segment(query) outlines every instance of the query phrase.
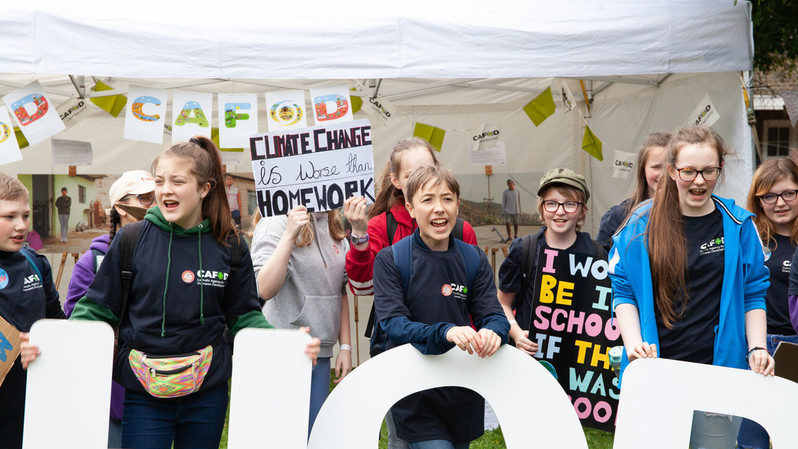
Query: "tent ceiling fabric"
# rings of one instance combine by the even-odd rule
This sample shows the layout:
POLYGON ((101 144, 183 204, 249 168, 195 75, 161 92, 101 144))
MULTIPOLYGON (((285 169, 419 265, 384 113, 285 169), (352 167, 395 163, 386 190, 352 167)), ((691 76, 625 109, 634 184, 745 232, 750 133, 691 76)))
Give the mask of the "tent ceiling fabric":
POLYGON ((725 0, 628 0, 555 2, 498 0, 492 2, 407 0, 400 2, 298 0, 281 4, 257 0, 173 2, 154 0, 96 2, 85 0, 33 0, 5 6, 0 21, 0 44, 4 49, 0 73, 60 74, 65 73, 118 77, 255 79, 479 78, 570 77, 712 72, 750 70, 753 50, 749 2, 725 0))

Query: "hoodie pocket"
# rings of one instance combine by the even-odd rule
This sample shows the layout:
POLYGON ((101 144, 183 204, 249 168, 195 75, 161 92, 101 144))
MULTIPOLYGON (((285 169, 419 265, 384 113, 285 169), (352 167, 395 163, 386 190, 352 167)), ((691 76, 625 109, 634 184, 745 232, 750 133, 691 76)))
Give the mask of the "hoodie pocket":
POLYGON ((289 324, 297 326, 309 326, 311 335, 320 339, 323 344, 334 344, 338 339, 338 335, 340 323, 341 303, 341 295, 330 295, 316 296, 306 295, 300 314, 289 324))

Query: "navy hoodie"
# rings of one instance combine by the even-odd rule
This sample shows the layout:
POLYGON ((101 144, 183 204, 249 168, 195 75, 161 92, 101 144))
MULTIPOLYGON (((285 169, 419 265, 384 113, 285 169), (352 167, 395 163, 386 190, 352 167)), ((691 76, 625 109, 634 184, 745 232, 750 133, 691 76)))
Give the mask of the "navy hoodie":
MULTIPOLYGON (((232 335, 244 327, 271 328, 261 311, 256 291, 254 272, 249 251, 245 251, 236 274, 230 276, 231 247, 217 243, 207 218, 194 228, 184 229, 165 220, 158 207, 148 210, 141 228, 141 234, 133 253, 133 278, 125 316, 121 318, 121 237, 129 228, 123 228, 112 242, 95 278, 87 293, 77 304, 70 319, 89 319, 105 321, 115 327, 119 325, 119 347, 114 366, 114 378, 126 388, 145 391, 129 366, 128 355, 132 348, 153 355, 180 355, 199 350, 209 345, 213 345, 213 360, 200 390, 206 390, 227 381, 231 374, 231 346, 222 336, 227 325, 232 335)), ((228 242, 234 244, 234 236, 228 242)))

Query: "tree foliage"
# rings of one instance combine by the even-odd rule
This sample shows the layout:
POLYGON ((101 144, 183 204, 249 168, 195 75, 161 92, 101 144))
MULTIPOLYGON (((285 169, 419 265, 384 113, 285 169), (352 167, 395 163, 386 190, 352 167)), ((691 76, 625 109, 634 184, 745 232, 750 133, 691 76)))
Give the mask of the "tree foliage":
POLYGON ((782 70, 791 71, 798 59, 798 0, 751 0, 752 6, 752 18, 755 50, 754 59, 754 67, 758 70, 765 72, 773 70, 782 70))

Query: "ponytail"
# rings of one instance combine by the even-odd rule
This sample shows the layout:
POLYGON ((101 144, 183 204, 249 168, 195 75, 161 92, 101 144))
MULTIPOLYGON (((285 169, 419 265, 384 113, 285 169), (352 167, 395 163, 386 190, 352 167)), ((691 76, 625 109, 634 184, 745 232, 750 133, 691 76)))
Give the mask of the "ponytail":
POLYGON ((224 183, 220 153, 215 144, 209 138, 202 136, 194 136, 186 142, 176 144, 156 158, 152 166, 153 174, 161 157, 176 157, 193 162, 191 173, 197 178, 199 187, 209 182, 211 189, 202 201, 202 216, 209 218, 211 229, 218 242, 225 243, 231 234, 241 239, 232 219, 224 183))
POLYGON ((381 214, 391 209, 395 202, 400 198, 404 202, 402 191, 396 188, 391 181, 390 175, 398 176, 400 171, 401 161, 404 152, 408 150, 419 148, 427 150, 432 158, 435 166, 439 165, 432 145, 424 139, 416 137, 412 137, 403 139, 396 143, 393 148, 380 177, 380 187, 377 193, 377 197, 368 214, 368 218, 372 218, 381 214))

